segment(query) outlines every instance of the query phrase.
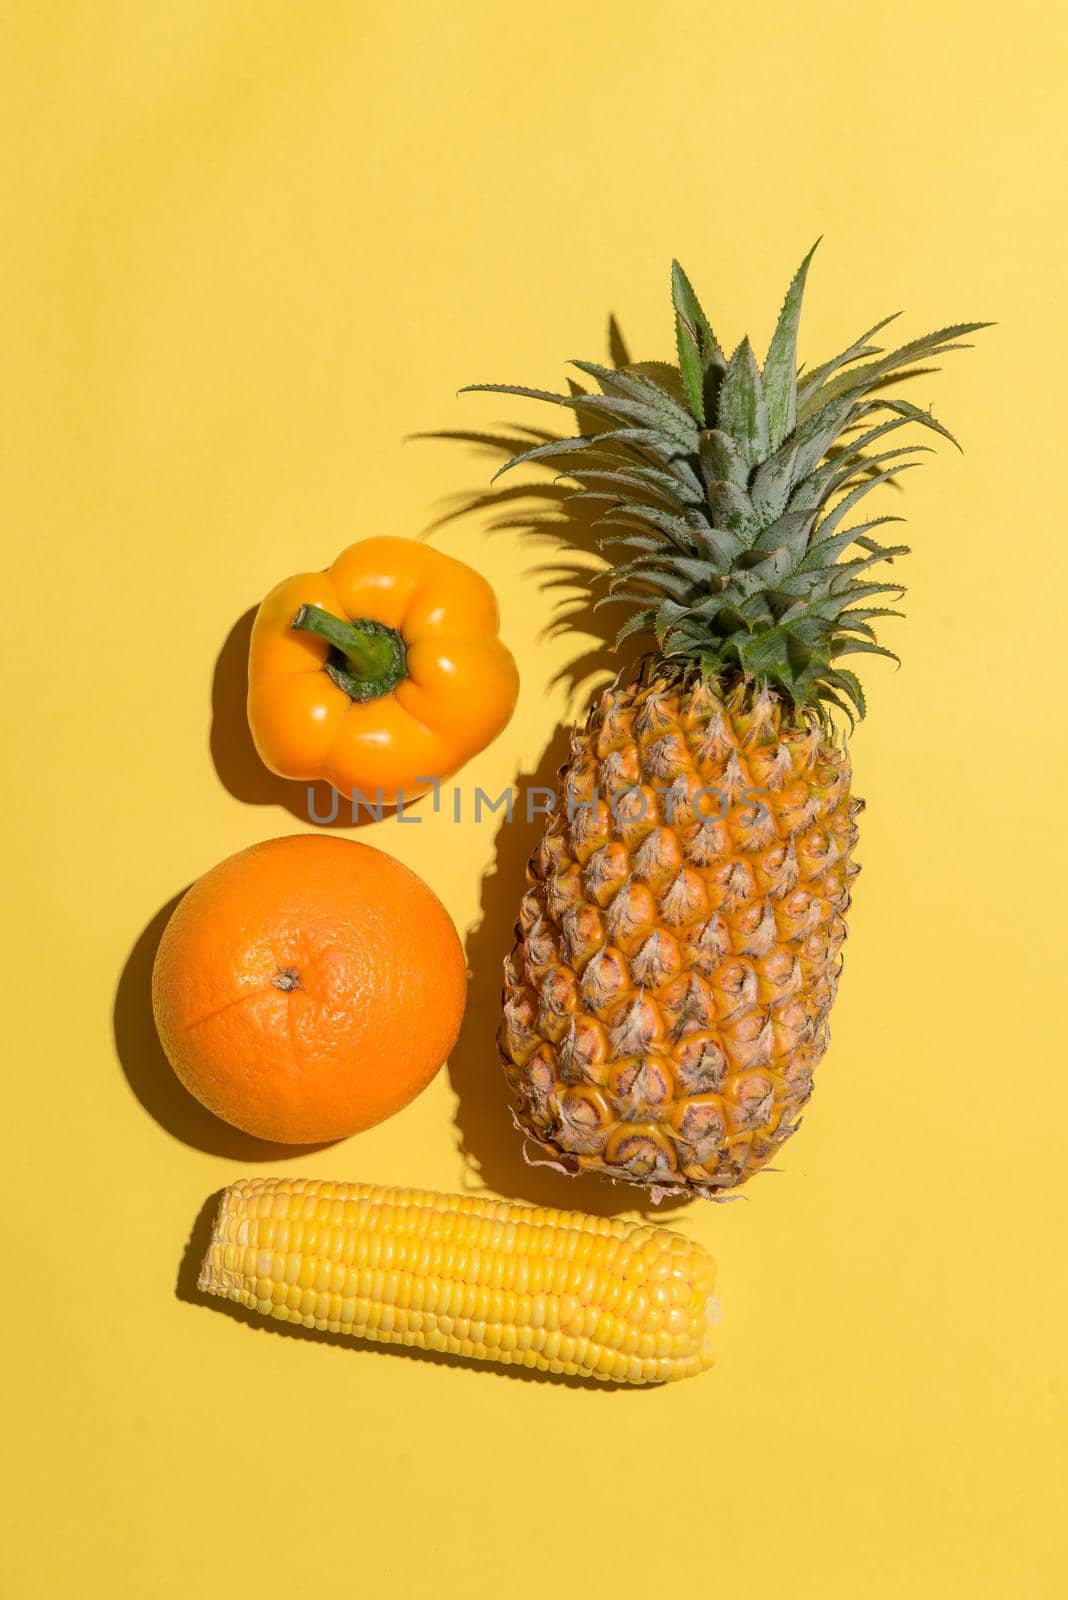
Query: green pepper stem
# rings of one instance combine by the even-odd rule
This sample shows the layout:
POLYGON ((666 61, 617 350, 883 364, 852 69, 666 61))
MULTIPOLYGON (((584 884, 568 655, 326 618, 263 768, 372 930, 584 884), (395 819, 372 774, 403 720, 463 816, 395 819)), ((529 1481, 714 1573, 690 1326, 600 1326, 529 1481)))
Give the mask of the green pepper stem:
POLYGON ((368 701, 390 692, 406 674, 406 653, 403 639, 397 631, 369 618, 360 618, 345 622, 315 605, 302 605, 291 623, 293 630, 310 632, 327 641, 332 648, 324 667, 333 680, 355 701, 368 701))

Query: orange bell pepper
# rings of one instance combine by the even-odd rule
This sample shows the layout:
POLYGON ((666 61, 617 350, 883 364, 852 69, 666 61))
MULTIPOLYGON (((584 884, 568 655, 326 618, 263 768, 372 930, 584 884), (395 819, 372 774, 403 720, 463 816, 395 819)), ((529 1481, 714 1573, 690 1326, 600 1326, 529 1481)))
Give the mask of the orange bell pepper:
POLYGON ((262 602, 252 628, 249 669, 248 716, 255 745, 266 766, 281 776, 309 781, 324 779, 344 795, 395 805, 416 797, 456 771, 501 732, 513 712, 519 687, 515 660, 499 638, 497 601, 487 581, 470 567, 419 541, 379 536, 349 546, 325 572, 300 574, 279 584, 262 602))

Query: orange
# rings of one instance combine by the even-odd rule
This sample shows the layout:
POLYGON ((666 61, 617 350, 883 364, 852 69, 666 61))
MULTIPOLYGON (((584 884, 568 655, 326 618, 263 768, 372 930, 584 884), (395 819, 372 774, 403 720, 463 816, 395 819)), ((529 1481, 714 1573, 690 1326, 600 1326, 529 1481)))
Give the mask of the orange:
POLYGON ((227 859, 202 876, 184 896, 163 933, 153 972, 153 1006, 163 1048, 183 1085, 221 1119, 259 1138, 286 1143, 317 1143, 351 1135, 397 1112, 425 1088, 446 1058, 458 1033, 466 995, 466 971, 460 940, 444 906, 418 876, 385 853, 360 843, 319 835, 299 835, 260 843, 227 859))

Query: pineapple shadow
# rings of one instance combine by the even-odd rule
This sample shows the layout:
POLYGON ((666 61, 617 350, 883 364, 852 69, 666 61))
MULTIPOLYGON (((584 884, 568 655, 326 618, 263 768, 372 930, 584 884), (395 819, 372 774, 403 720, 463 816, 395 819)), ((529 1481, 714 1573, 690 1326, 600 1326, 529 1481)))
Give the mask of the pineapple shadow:
POLYGON ((692 1203, 690 1196, 665 1200, 654 1206, 642 1189, 587 1173, 571 1177, 549 1166, 529 1164, 524 1155, 524 1139, 512 1120, 512 1098, 497 1057, 496 1036, 501 1013, 502 967, 514 944, 516 917, 526 883, 526 866, 540 839, 544 816, 527 817, 526 800, 537 789, 557 792, 558 770, 569 755, 570 726, 559 725, 534 770, 519 775, 513 821, 503 820, 498 830, 495 860, 483 880, 480 918, 466 940, 469 986, 468 1001, 459 1037, 448 1060, 448 1072, 458 1100, 456 1118, 461 1150, 475 1185, 532 1205, 581 1210, 605 1217, 636 1210, 655 1221, 692 1203))
MULTIPOLYGON (((545 816, 528 814, 527 800, 536 788, 556 793, 559 769, 569 757, 571 724, 561 723, 534 768, 518 775, 513 818, 498 825, 495 860, 482 883, 481 917, 466 939, 469 984, 468 1005, 447 1069, 458 1100, 456 1119, 462 1153, 474 1184, 530 1204, 584 1210, 604 1217, 637 1211, 655 1222, 693 1203, 690 1196, 667 1199, 654 1206, 642 1188, 588 1174, 571 1177, 549 1166, 528 1164, 524 1156, 524 1139, 513 1123, 511 1096, 497 1057, 496 1036, 501 1013, 504 962, 514 945, 519 904, 526 886, 526 867, 538 844, 545 816)), ((590 575, 601 562, 594 510, 572 497, 572 487, 545 477, 531 481, 506 481, 456 496, 424 532, 467 519, 481 522, 487 532, 519 531, 544 557, 528 574, 558 602, 546 636, 573 635, 584 643, 553 681, 565 684, 580 721, 594 675, 606 682, 606 663, 611 660, 618 671, 641 654, 637 643, 616 652, 614 612, 598 608, 590 592, 590 575)), ((518 452, 565 435, 510 425, 507 432, 442 430, 417 437, 466 445, 498 467, 518 452)), ((608 326, 608 351, 613 366, 627 365, 630 357, 615 317, 608 326)), ((562 472, 569 460, 557 457, 553 472, 562 472)))

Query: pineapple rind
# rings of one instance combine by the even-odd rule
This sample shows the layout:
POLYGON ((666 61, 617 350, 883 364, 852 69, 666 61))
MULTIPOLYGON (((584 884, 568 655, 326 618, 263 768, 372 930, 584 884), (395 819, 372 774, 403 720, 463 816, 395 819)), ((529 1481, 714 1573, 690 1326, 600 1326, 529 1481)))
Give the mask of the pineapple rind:
POLYGON ((500 1053, 517 1102, 517 1122, 539 1157, 574 1173, 589 1171, 651 1188, 655 1198, 678 1191, 720 1196, 764 1166, 795 1129, 828 1039, 828 1016, 839 976, 860 803, 851 793, 847 752, 814 714, 798 718, 774 692, 738 689, 724 698, 705 681, 655 672, 651 680, 611 687, 597 700, 561 774, 560 803, 530 864, 513 953, 506 966, 500 1053))

